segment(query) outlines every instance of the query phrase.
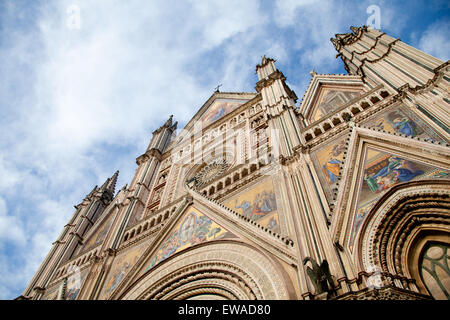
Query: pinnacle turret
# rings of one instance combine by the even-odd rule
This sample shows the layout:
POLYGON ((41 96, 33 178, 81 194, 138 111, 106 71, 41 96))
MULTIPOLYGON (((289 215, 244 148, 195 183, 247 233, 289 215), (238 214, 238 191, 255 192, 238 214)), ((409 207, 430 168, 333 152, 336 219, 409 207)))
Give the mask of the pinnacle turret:
POLYGON ((119 173, 119 170, 117 170, 113 175, 113 176, 107 179, 100 189, 102 191, 106 191, 110 193, 112 195, 114 195, 115 191, 115 188, 117 181, 119 173))
POLYGON ((164 127, 171 127, 172 125, 173 114, 172 116, 171 114, 169 118, 164 125, 164 127))
POLYGON ((277 71, 277 70, 275 66, 275 60, 264 55, 263 55, 261 60, 261 64, 256 65, 256 72, 258 76, 258 80, 261 80, 268 77, 268 76, 277 71))
POLYGON ((341 47, 346 45, 351 44, 358 40, 363 32, 368 30, 368 26, 357 27, 351 26, 350 28, 352 32, 346 33, 335 34, 335 38, 330 38, 330 40, 333 44, 336 50, 340 51, 341 47))

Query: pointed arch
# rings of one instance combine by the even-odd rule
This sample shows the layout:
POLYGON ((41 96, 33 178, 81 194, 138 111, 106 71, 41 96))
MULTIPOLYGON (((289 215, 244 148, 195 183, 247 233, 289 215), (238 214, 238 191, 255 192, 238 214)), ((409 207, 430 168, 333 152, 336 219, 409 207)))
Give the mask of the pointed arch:
MULTIPOLYGON (((440 144, 436 144, 381 132, 371 129, 355 126, 352 130, 347 151, 347 157, 341 175, 341 179, 337 191, 337 195, 331 228, 334 242, 349 249, 353 258, 356 246, 355 237, 362 233, 361 228, 369 212, 381 198, 373 198, 377 201, 369 202, 370 206, 366 211, 360 198, 361 189, 364 182, 368 152, 384 153, 387 158, 397 157, 401 160, 407 160, 424 166, 433 167, 447 173, 450 169, 448 158, 448 148, 440 144), (354 232, 357 214, 364 209, 364 214, 357 231, 354 232)), ((436 179, 440 181, 448 180, 448 175, 435 177, 423 175, 414 180, 436 179)), ((380 196, 393 188, 392 184, 380 192, 380 196)), ((394 185, 405 185, 401 180, 397 180, 394 185)))
MULTIPOLYGON (((450 181, 446 180, 438 181, 430 180, 405 183, 394 187, 380 199, 370 212, 367 219, 363 225, 358 242, 358 261, 361 269, 366 270, 377 268, 388 277, 392 285, 424 294, 433 294, 425 282, 421 273, 421 260, 430 244, 437 243, 446 246, 450 246, 450 181)), ((442 298, 442 296, 432 295, 436 298, 442 298)))
POLYGON ((133 283, 129 285, 125 291, 112 298, 119 299, 191 299, 206 297, 216 299, 241 299, 245 300, 262 299, 296 299, 295 291, 289 277, 281 264, 260 251, 254 247, 240 241, 226 240, 221 240, 199 245, 176 254, 146 272, 133 283))

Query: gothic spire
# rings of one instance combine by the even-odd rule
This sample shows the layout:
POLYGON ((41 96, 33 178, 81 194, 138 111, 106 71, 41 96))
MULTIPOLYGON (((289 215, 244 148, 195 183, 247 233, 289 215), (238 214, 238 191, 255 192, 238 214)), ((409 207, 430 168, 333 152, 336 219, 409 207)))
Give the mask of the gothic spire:
POLYGON ((261 60, 261 64, 256 65, 256 72, 258 76, 258 80, 261 80, 268 77, 271 74, 277 71, 276 67, 275 66, 275 60, 264 55, 263 55, 261 60))
POLYGON ((270 62, 275 62, 275 60, 269 57, 266 57, 266 55, 263 55, 261 59, 261 63, 256 66, 256 70, 257 69, 261 68, 265 66, 270 62))
POLYGON ((331 38, 330 40, 333 44, 334 45, 336 50, 338 51, 342 48, 341 47, 346 45, 351 44, 358 40, 363 32, 368 30, 368 27, 364 25, 365 26, 359 27, 351 26, 350 28, 352 32, 346 33, 335 34, 335 38, 331 38))
POLYGON ((173 114, 172 116, 171 114, 169 118, 164 125, 164 127, 171 127, 172 125, 173 114))
POLYGON ((113 196, 115 192, 115 188, 119 173, 119 170, 117 170, 113 175, 113 176, 107 179, 100 189, 100 190, 105 191, 109 191, 113 196))

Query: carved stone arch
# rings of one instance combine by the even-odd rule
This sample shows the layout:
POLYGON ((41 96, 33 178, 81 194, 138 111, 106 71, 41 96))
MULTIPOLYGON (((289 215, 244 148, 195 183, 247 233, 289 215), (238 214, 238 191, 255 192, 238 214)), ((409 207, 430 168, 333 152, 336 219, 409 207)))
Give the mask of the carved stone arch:
POLYGON ((379 269, 390 285, 429 295, 419 271, 419 262, 428 243, 435 242, 450 245, 450 180, 425 180, 406 183, 395 186, 381 198, 370 212, 361 229, 357 245, 358 251, 357 259, 361 270, 367 271, 374 268, 379 269))
POLYGON ((294 290, 288 275, 281 265, 257 249, 245 243, 233 240, 219 240, 198 245, 176 254, 162 262, 146 272, 131 284, 126 291, 116 298, 121 299, 199 299, 206 298, 250 300, 296 299, 294 290))

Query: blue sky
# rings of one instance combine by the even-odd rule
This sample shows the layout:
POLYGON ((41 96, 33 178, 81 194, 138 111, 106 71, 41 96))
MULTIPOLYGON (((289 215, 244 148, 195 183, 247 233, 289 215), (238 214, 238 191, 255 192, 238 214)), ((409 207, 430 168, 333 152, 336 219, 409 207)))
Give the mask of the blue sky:
POLYGON ((167 1, 86 1, 82 0, 52 1, 0 0, 0 299, 11 299, 20 295, 72 214, 73 209, 94 186, 100 184, 116 170, 120 170, 118 188, 130 182, 136 168, 135 158, 144 152, 153 131, 172 114, 183 125, 211 95, 218 84, 222 84, 221 91, 253 92, 256 81, 255 68, 264 53, 276 59, 278 68, 287 76, 289 84, 301 99, 310 80, 309 72, 314 69, 319 73, 345 73, 342 62, 334 58, 336 53, 329 39, 336 33, 350 32, 349 25, 365 25, 369 16, 366 11, 371 4, 380 7, 381 30, 445 61, 450 57, 450 3, 446 1, 357 1, 307 0, 167 1), (69 27, 71 4, 80 9, 80 29, 69 27))

